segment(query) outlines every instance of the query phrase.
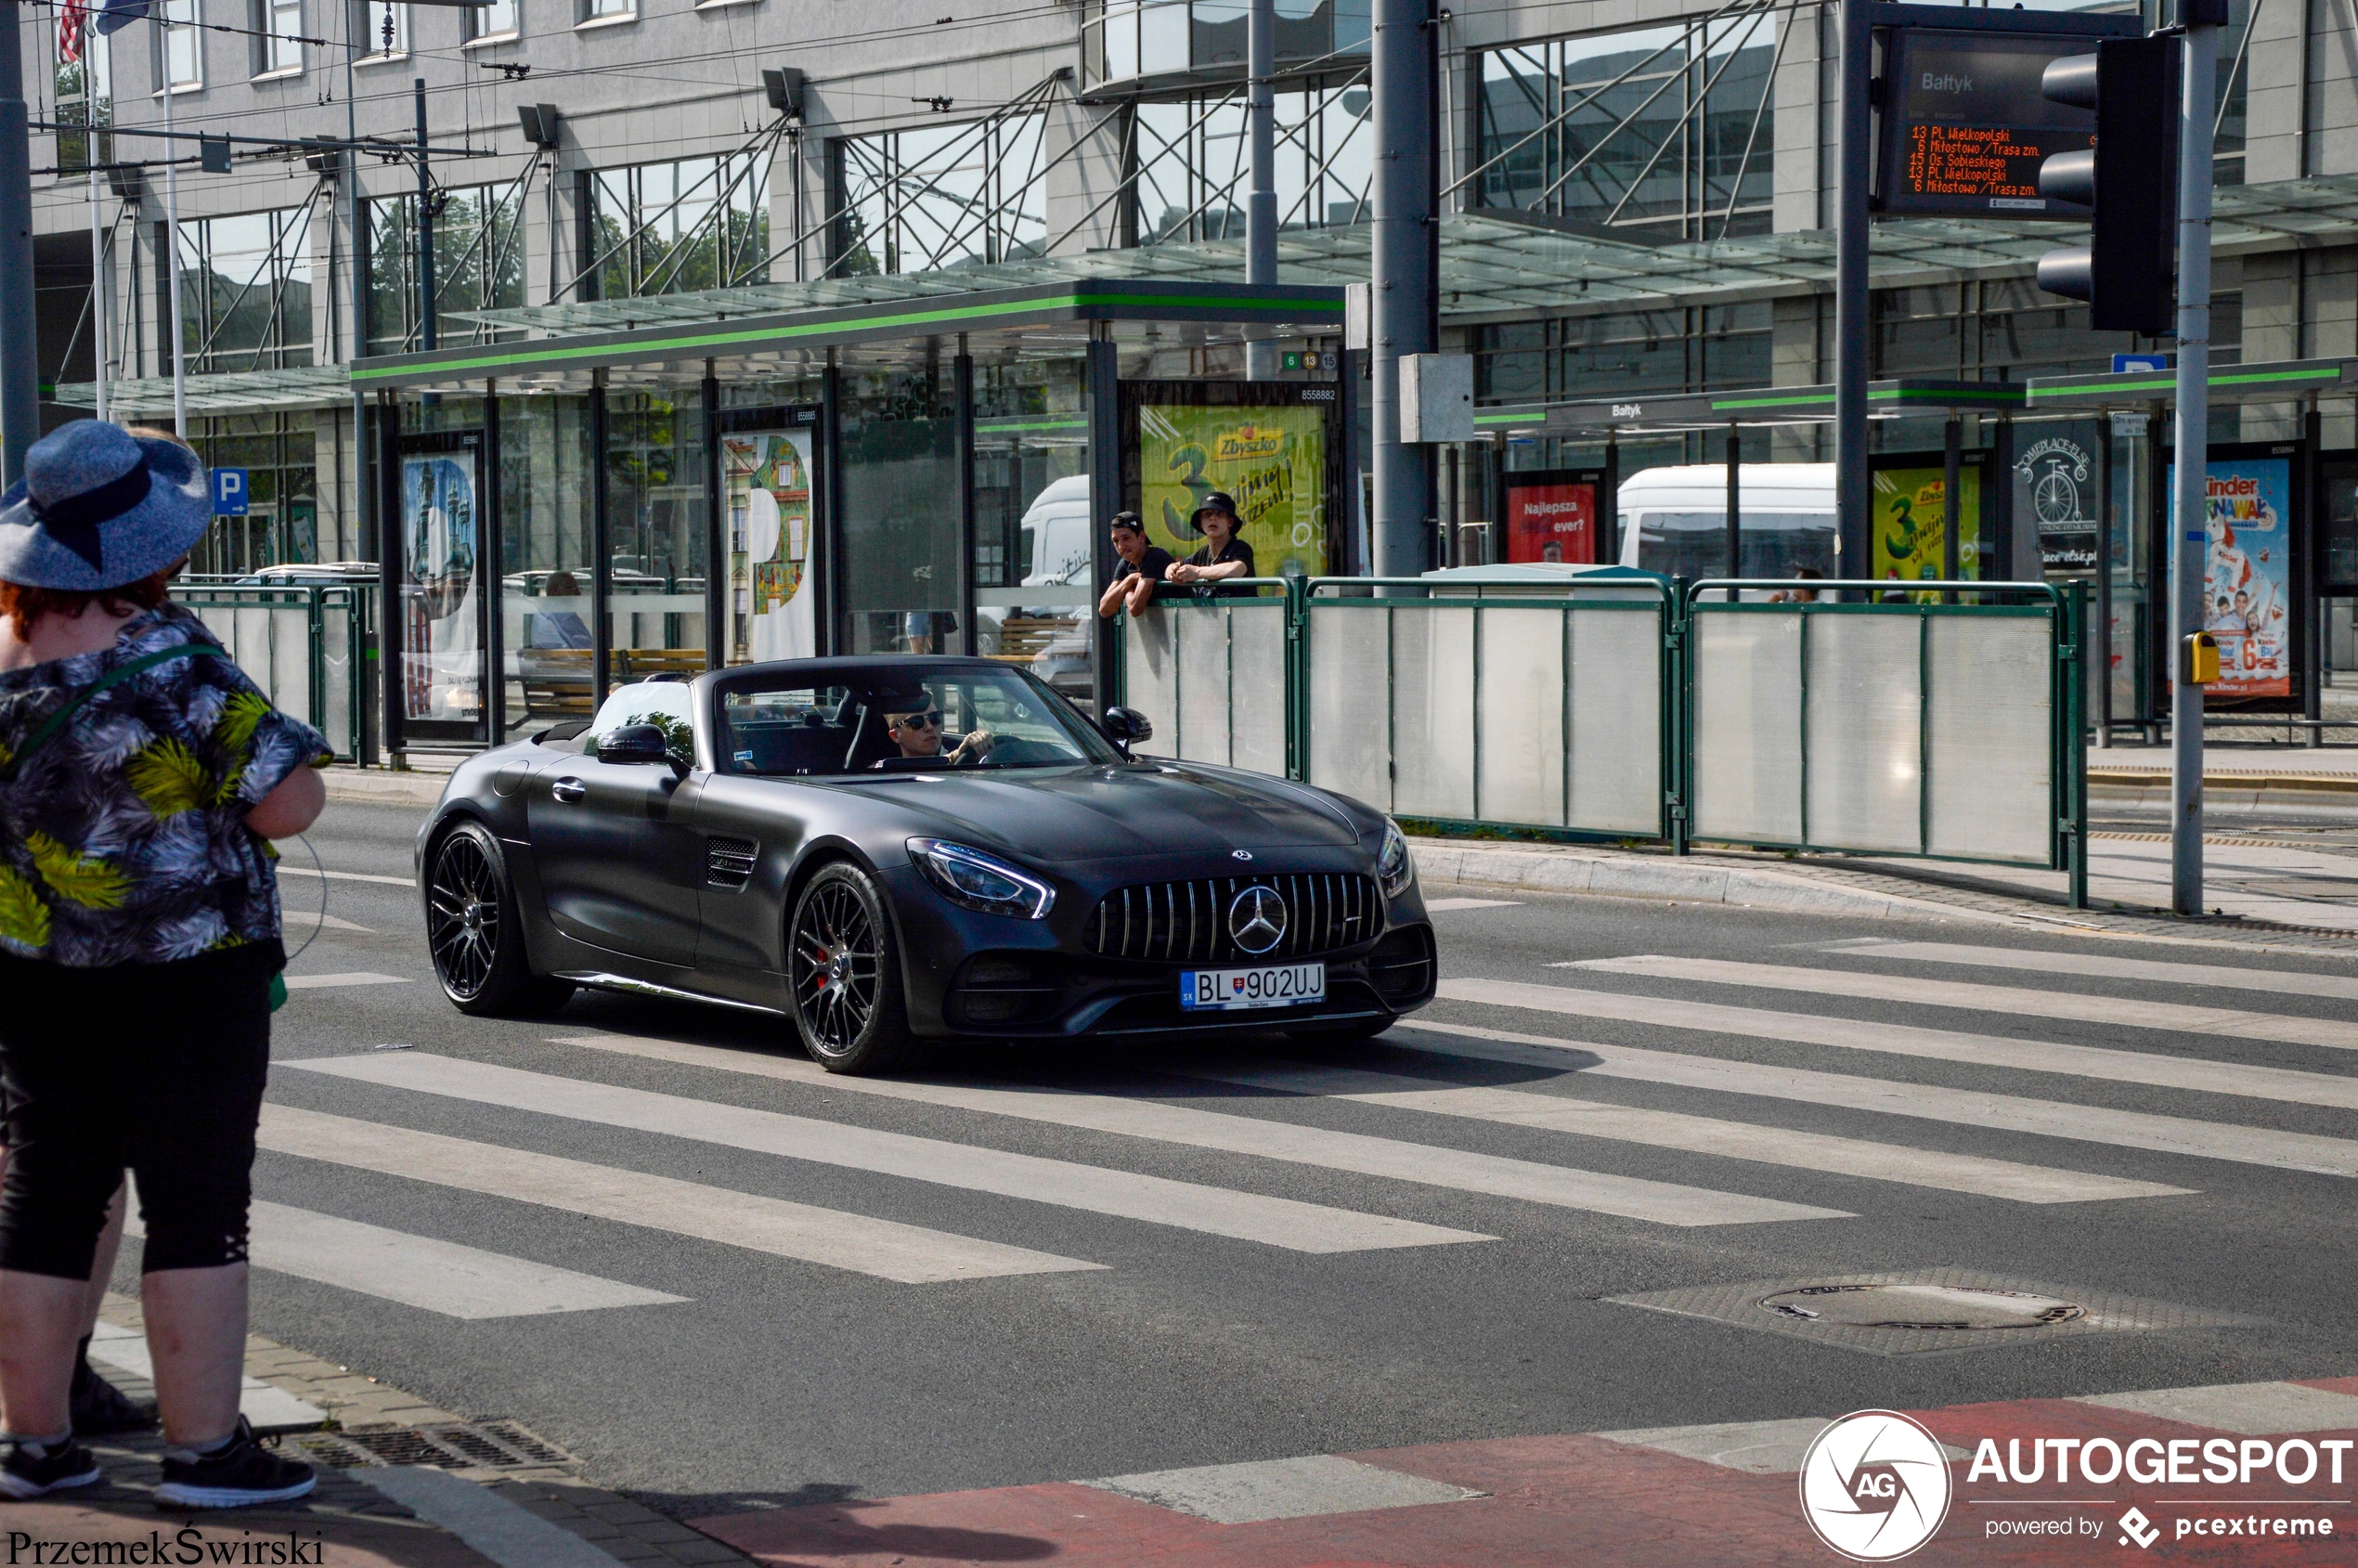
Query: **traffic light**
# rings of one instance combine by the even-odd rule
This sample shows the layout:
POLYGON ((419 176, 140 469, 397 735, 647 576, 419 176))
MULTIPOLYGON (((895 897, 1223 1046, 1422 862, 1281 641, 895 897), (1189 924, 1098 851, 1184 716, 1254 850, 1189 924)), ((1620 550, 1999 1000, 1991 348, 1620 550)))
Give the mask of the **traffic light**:
POLYGON ((2158 334, 2172 330, 2174 311, 2174 241, 2178 110, 2173 38, 2104 39, 2096 54, 2059 58, 2045 67, 2041 84, 2043 97, 2096 112, 2094 143, 2088 150, 2050 155, 2040 167, 2040 194, 2092 208, 2090 245, 2047 252, 2038 263, 2037 281, 2047 292, 2089 302, 2093 329, 2158 334))

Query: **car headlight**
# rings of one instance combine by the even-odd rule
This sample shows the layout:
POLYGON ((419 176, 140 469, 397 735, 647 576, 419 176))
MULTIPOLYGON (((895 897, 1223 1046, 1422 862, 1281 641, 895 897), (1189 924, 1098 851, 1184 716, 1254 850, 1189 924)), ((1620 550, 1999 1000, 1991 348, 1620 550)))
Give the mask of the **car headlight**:
POLYGON ((1379 876, 1383 894, 1387 899, 1398 897, 1414 880, 1415 867, 1408 843, 1396 823, 1386 817, 1383 840, 1379 858, 1379 876))
POLYGON ((1055 901, 1055 889, 1043 880, 1001 859, 967 846, 932 838, 912 836, 906 844, 913 861, 946 899, 965 908, 1018 918, 1041 919, 1050 912, 1055 901))

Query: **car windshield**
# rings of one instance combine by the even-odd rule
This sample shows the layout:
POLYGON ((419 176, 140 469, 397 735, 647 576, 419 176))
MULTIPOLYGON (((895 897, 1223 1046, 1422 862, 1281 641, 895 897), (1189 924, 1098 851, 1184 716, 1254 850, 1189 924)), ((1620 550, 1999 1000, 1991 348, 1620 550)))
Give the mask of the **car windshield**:
POLYGON ((717 754, 725 771, 760 776, 819 776, 957 770, 995 771, 1120 761, 1119 754, 1075 714, 1069 704, 1027 674, 1008 668, 956 667, 913 669, 880 664, 872 674, 859 670, 823 685, 797 682, 784 670, 772 683, 732 684, 719 695, 717 754))

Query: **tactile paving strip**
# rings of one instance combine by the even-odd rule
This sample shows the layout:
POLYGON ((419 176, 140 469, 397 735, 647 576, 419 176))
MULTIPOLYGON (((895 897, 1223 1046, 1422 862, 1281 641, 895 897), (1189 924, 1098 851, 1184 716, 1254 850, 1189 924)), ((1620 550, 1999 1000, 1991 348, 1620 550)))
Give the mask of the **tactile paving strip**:
POLYGON ((2265 1319, 2099 1290, 2084 1289, 1964 1268, 1798 1276, 1690 1288, 1609 1298, 1611 1302, 1887 1356, 1978 1350, 2105 1333, 2247 1328, 2262 1325, 2265 1319), (1909 1285, 2024 1292, 2058 1298, 2085 1309, 2071 1320, 2013 1328, 1952 1329, 1842 1324, 1796 1318, 1760 1304, 1767 1297, 1812 1286, 1909 1285))

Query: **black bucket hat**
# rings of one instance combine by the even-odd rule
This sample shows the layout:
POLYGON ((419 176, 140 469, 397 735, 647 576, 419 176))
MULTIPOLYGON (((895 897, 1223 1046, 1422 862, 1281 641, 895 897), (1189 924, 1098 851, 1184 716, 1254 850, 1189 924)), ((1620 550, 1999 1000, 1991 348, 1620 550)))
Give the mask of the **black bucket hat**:
POLYGON ((1190 515, 1189 525, 1194 532, 1199 535, 1203 532, 1201 519, 1206 512, 1224 512, 1237 520, 1238 529, 1243 525, 1241 516, 1234 498, 1225 492, 1213 491, 1207 494, 1190 515))

